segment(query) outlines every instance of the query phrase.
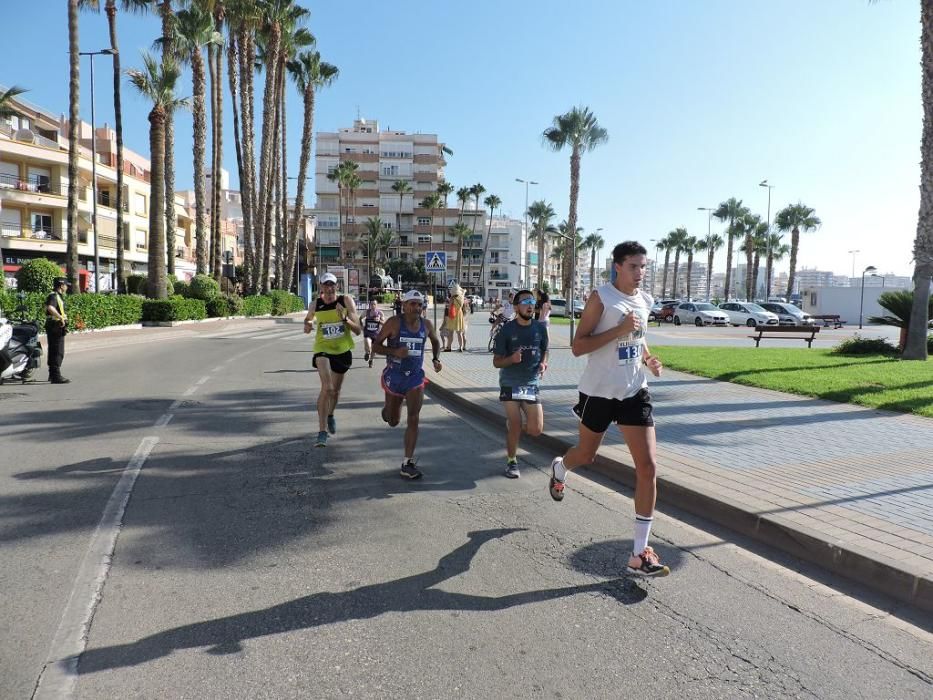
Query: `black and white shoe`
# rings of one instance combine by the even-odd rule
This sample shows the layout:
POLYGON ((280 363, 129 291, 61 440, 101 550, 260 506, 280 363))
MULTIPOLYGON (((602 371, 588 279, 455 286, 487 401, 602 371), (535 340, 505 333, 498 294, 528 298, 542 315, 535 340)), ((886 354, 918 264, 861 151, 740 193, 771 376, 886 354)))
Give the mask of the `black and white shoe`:
POLYGON ((422 472, 417 468, 415 459, 408 459, 402 463, 400 470, 400 475, 404 478, 411 480, 415 480, 422 477, 422 472))

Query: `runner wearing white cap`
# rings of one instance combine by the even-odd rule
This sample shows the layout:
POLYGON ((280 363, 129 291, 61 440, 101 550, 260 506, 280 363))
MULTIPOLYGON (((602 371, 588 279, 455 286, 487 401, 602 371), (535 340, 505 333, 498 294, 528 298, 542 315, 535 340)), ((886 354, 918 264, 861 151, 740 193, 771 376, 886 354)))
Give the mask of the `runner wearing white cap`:
POLYGON ((308 335, 314 328, 317 320, 313 362, 318 371, 321 384, 321 389, 317 403, 319 430, 315 446, 325 448, 328 435, 336 433, 336 422, 334 414, 345 374, 352 364, 352 353, 355 343, 350 333, 360 335, 361 323, 352 297, 337 294, 337 279, 332 273, 324 273, 320 278, 320 295, 309 308, 304 323, 304 332, 308 335))
POLYGON ((401 476, 412 480, 420 478, 423 474, 417 468, 414 454, 418 436, 419 420, 426 381, 423 363, 426 341, 430 339, 433 357, 432 362, 435 372, 441 372, 442 366, 439 357, 441 345, 433 325, 421 315, 424 299, 420 292, 412 290, 405 293, 402 299, 402 315, 389 318, 383 325, 373 344, 373 353, 387 356, 387 365, 382 374, 382 386, 385 392, 385 404, 382 410, 382 419, 392 427, 400 423, 402 402, 407 403, 407 424, 404 439, 404 457, 400 470, 401 476))

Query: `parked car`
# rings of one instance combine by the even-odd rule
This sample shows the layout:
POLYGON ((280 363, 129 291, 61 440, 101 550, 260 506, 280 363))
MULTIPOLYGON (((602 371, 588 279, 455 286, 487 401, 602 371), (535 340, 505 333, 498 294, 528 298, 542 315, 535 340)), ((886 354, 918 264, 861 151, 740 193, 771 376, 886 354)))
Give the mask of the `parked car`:
POLYGON ((659 313, 666 304, 675 304, 679 303, 679 300, 671 299, 663 299, 661 300, 655 300, 654 304, 649 312, 649 321, 653 321, 657 320, 659 313))
POLYGON ((685 323, 691 323, 697 326, 712 325, 728 326, 731 318, 723 311, 711 303, 699 302, 684 302, 675 307, 673 315, 673 322, 676 326, 685 323))
POLYGON ((811 315, 804 312, 794 305, 788 303, 768 302, 760 304, 763 308, 777 315, 779 320, 779 325, 812 325, 817 322, 811 315))
MULTIPOLYGON (((556 297, 550 297, 551 309, 551 315, 559 317, 569 317, 567 310, 567 301, 564 299, 556 297)), ((574 317, 579 318, 581 317, 584 306, 582 302, 574 301, 574 317)))
POLYGON ((475 308, 482 308, 484 304, 483 299, 478 295, 467 295, 466 300, 473 303, 475 308))
POLYGON ((679 301, 673 301, 663 305, 656 313, 656 318, 663 322, 673 322, 675 312, 680 303, 679 301))
POLYGON ((779 321, 777 315, 765 309, 757 304, 749 302, 727 302, 719 305, 719 308, 729 316, 731 324, 736 326, 741 325, 752 327, 759 325, 779 325, 779 321))

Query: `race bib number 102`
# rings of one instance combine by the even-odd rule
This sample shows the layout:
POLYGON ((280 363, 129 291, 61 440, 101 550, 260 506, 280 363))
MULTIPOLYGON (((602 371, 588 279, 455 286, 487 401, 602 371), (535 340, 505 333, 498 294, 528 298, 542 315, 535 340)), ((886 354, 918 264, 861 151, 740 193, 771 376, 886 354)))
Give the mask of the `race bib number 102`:
POLYGON ((343 335, 344 331, 344 322, 335 323, 326 323, 322 324, 322 332, 323 338, 327 340, 336 339, 343 335))

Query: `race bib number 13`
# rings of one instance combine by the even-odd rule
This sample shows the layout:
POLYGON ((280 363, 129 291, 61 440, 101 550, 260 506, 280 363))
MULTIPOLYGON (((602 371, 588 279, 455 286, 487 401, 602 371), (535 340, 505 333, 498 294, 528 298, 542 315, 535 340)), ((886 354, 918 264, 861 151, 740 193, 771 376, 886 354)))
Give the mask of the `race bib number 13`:
POLYGON ((635 364, 640 360, 641 354, 641 343, 633 343, 621 342, 618 347, 618 365, 630 365, 635 364))

